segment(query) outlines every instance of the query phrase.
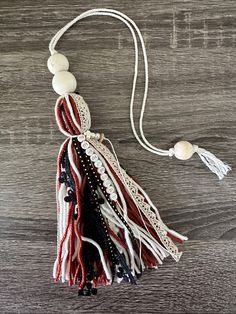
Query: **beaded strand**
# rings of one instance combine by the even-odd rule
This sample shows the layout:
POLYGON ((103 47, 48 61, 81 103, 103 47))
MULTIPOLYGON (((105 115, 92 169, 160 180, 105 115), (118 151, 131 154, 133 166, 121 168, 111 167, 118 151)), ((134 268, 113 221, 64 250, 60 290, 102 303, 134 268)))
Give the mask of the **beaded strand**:
POLYGON ((96 207, 96 209, 100 217, 101 222, 104 228, 105 234, 106 234, 106 238, 111 256, 113 263, 116 264, 116 257, 114 251, 114 246, 108 232, 107 226, 104 218, 101 211, 99 201, 98 196, 95 190, 90 177, 89 170, 86 166, 85 162, 79 148, 78 143, 74 137, 73 142, 74 146, 76 151, 78 155, 83 169, 87 179, 89 187, 90 187, 92 195, 94 199, 96 207))

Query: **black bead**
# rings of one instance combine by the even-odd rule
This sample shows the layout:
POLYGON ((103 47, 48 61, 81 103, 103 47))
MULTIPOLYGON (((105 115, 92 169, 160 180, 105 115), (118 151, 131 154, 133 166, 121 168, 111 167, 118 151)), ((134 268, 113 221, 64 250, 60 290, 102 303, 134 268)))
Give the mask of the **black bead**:
POLYGON ((124 275, 120 272, 117 272, 117 276, 118 278, 122 278, 123 276, 124 275))
POLYGON ((65 202, 71 202, 71 200, 72 200, 70 196, 65 196, 64 199, 65 202))
POLYGON ((59 181, 60 183, 64 183, 65 181, 65 179, 61 177, 59 177, 59 181))
POLYGON ((104 204, 104 199, 103 198, 99 198, 98 200, 99 204, 104 204))
POLYGON ((59 182, 62 183, 66 182, 66 180, 67 176, 65 171, 64 171, 62 172, 61 173, 59 178, 59 182))
POLYGON ((62 171, 60 175, 61 178, 66 178, 66 172, 64 171, 62 171))
POLYGON ((92 294, 95 295, 97 294, 97 289, 96 288, 92 288, 91 291, 92 294))

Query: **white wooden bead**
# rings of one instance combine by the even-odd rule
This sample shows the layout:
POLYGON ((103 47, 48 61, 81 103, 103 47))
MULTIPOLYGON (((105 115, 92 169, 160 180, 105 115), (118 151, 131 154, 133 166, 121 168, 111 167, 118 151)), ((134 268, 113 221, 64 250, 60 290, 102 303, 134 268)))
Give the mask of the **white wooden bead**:
POLYGON ((102 181, 104 181, 108 179, 108 175, 105 173, 103 173, 103 175, 102 173, 100 177, 102 181))
POLYGON ((103 186, 107 188, 107 187, 111 185, 111 181, 108 179, 103 182, 103 186))
POLYGON ((98 173, 101 174, 105 172, 105 168, 103 167, 99 167, 98 169, 98 173))
POLYGON ((67 71, 62 71, 56 73, 53 78, 52 83, 53 88, 57 94, 62 95, 70 93, 72 93, 76 90, 77 84, 76 79, 73 74, 67 71))
POLYGON ((83 142, 85 140, 85 136, 82 134, 80 134, 77 138, 79 142, 83 142))
POLYGON ((81 145, 81 147, 85 150, 89 148, 89 143, 87 141, 83 141, 81 145))
POLYGON ((117 194, 116 193, 112 193, 110 196, 110 199, 114 201, 118 200, 117 199, 117 194))
POLYGON ((98 141, 99 140, 101 135, 99 134, 101 133, 95 133, 95 137, 98 141))
POLYGON ((102 167, 102 162, 99 160, 97 160, 94 164, 96 168, 98 168, 102 167))
POLYGON ((69 68, 69 64, 68 60, 64 55, 59 53, 54 53, 56 54, 51 55, 48 60, 47 63, 48 68, 51 73, 54 74, 61 71, 67 71, 69 68))
POLYGON ((93 154, 93 149, 92 148, 88 148, 87 150, 86 148, 86 153, 88 156, 92 156, 93 154))
POLYGON ((106 192, 109 194, 113 193, 114 191, 114 187, 112 186, 110 186, 106 188, 106 192))
POLYGON ((193 146, 190 142, 186 141, 179 141, 181 142, 177 142, 174 147, 175 157, 178 159, 182 160, 186 160, 192 157, 194 150, 193 146))
POLYGON ((92 134, 91 131, 87 130, 85 136, 86 134, 86 139, 90 139, 92 134))
POLYGON ((93 154, 90 158, 92 162, 96 162, 98 160, 98 156, 95 154, 93 154))

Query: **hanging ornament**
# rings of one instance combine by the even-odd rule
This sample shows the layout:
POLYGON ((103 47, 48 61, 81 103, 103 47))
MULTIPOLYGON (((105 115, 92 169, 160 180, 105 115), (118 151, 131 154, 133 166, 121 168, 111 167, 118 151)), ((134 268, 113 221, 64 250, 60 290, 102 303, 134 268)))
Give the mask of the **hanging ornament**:
POLYGON ((163 222, 156 207, 142 188, 121 166, 114 148, 110 140, 103 133, 95 133, 91 131, 91 119, 88 106, 81 95, 76 93, 77 83, 73 74, 69 72, 69 63, 67 58, 55 50, 55 46, 62 35, 75 23, 84 18, 95 15, 107 15, 123 22, 129 29, 133 37, 135 49, 135 67, 132 92, 130 104, 130 116, 131 126, 135 137, 144 148, 153 153, 164 156, 174 156, 179 159, 184 160, 191 158, 193 154, 197 153, 205 164, 222 179, 230 168, 209 152, 186 141, 180 141, 172 148, 168 150, 161 150, 150 144, 145 137, 143 130, 143 121, 148 89, 148 69, 147 56, 143 38, 138 27, 129 17, 119 11, 108 9, 95 9, 84 12, 66 25, 52 38, 49 47, 51 55, 48 61, 48 68, 53 75, 52 86, 56 93, 60 95, 55 106, 55 115, 59 130, 67 137, 60 148, 57 163, 57 180, 56 189, 58 230, 57 245, 57 257, 54 264, 53 275, 56 281, 68 281, 69 285, 78 285, 78 295, 96 295, 98 284, 109 285, 115 281, 135 284, 145 268, 156 268, 162 264, 164 259, 170 254, 177 262, 181 255, 175 242, 183 243, 188 238, 168 228, 163 222), (138 46, 137 35, 141 44, 145 68, 145 83, 144 94, 139 122, 139 136, 134 124, 133 111, 134 99, 138 70, 138 46))

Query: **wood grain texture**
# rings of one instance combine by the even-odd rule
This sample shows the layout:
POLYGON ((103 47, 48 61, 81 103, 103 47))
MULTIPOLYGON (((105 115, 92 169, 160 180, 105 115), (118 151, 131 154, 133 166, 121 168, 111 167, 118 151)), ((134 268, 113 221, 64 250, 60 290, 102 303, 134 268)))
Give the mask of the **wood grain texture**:
MULTIPOLYGON (((78 79, 79 90, 90 107, 94 129, 101 130, 113 141, 123 166, 136 177, 159 208, 164 221, 170 226, 187 235, 190 240, 183 248, 184 254, 178 265, 170 259, 157 271, 146 271, 135 289, 126 285, 101 288, 97 297, 89 299, 77 299, 76 289, 54 284, 51 275, 56 239, 55 182, 56 158, 59 146, 63 139, 53 120, 53 109, 56 97, 51 88, 51 76, 46 67, 49 41, 56 31, 72 18, 89 8, 100 7, 115 8, 127 14, 136 21, 144 36, 147 47, 150 67, 150 88, 145 119, 145 132, 150 141, 162 148, 168 148, 180 139, 186 139, 210 150, 236 168, 236 114, 235 110, 236 100, 235 50, 236 40, 236 2, 231 0, 175 1, 148 0, 144 1, 119 1, 104 0, 90 1, 72 0, 12 1, 0 0, 0 86, 1 90, 0 125, 1 188, 0 193, 0 307, 2 313, 205 313, 236 313, 236 307, 236 255, 235 251, 236 229, 236 216, 235 169, 222 182, 207 171, 197 157, 185 162, 151 155, 140 147, 131 134, 128 108, 133 72, 133 45, 129 32, 121 23, 110 18, 93 17, 76 24, 64 37, 57 48, 69 58, 72 71, 78 79)), ((137 117, 143 90, 143 72, 141 66, 137 97, 137 117)))

